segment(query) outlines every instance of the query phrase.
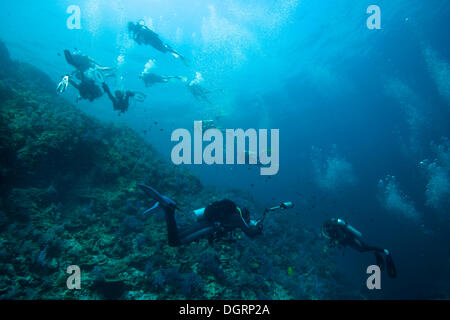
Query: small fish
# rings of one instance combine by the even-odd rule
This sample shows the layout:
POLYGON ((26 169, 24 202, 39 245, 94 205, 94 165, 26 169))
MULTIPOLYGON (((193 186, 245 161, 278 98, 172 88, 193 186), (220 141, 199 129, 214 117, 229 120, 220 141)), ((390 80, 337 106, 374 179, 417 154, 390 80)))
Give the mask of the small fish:
POLYGON ((293 274, 293 268, 292 267, 288 267, 288 272, 289 276, 292 276, 293 274))

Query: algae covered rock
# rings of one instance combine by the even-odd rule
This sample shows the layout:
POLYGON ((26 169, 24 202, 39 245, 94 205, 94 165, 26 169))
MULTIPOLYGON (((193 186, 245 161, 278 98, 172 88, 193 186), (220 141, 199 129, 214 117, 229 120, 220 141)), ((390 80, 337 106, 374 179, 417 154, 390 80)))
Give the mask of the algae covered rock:
POLYGON ((262 210, 248 194, 238 190, 217 192, 213 189, 204 187, 198 178, 186 170, 164 160, 143 138, 130 128, 103 123, 87 115, 55 94, 55 84, 44 73, 25 63, 12 61, 4 44, 0 42, 0 142, 0 265, 0 298, 27 299, 146 299, 198 299, 202 298, 231 299, 266 297, 279 297, 279 291, 316 297, 325 292, 322 285, 292 286, 291 283, 310 278, 316 283, 333 277, 331 260, 320 255, 317 268, 311 269, 312 259, 306 254, 304 269, 311 270, 306 276, 299 274, 287 275, 287 267, 291 265, 295 252, 309 252, 315 245, 303 235, 302 221, 286 214, 277 221, 267 218, 267 237, 249 240, 241 234, 211 243, 207 239, 179 249, 167 246, 167 233, 163 213, 157 212, 150 217, 141 214, 154 203, 137 188, 138 183, 145 182, 176 201, 181 210, 177 213, 180 223, 192 223, 196 218, 189 211, 227 197, 248 208, 257 215, 262 210), (82 273, 81 291, 69 291, 65 285, 66 270, 69 265, 79 265, 82 273))
POLYGON ((12 62, 10 58, 9 52, 6 46, 3 41, 0 40, 0 73, 4 73, 10 70, 12 62))

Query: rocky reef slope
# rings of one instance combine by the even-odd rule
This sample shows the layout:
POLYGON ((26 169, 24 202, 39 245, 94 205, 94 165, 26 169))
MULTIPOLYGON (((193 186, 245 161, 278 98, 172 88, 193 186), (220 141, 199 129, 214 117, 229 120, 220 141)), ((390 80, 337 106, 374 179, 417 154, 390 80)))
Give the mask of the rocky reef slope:
POLYGON ((0 295, 2 299, 216 299, 254 299, 329 298, 342 297, 337 275, 321 241, 310 231, 303 228, 301 218, 293 211, 268 220, 264 238, 251 240, 239 233, 228 239, 210 244, 206 240, 181 248, 171 248, 167 246, 165 225, 162 212, 149 217, 140 213, 151 204, 137 188, 137 184, 144 181, 176 200, 186 213, 180 213, 180 223, 189 223, 193 218, 189 211, 221 198, 229 197, 255 212, 259 209, 250 197, 234 190, 219 196, 214 191, 203 187, 200 181, 190 173, 162 160, 155 150, 131 129, 102 123, 84 114, 75 107, 55 94, 55 85, 45 74, 28 64, 11 60, 5 46, 0 42, 0 295), (81 269, 81 290, 68 290, 66 268, 71 265, 78 265, 81 269))

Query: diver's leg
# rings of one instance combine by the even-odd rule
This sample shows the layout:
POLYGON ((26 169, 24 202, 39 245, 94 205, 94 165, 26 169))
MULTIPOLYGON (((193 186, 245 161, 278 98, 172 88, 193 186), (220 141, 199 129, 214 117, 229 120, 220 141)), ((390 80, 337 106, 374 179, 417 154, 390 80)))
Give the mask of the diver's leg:
POLYGON ((211 234, 215 232, 216 228, 210 223, 206 221, 197 221, 197 222, 188 227, 181 228, 180 226, 179 231, 179 235, 180 243, 183 244, 187 244, 211 234))
POLYGON ((158 202, 162 207, 165 213, 166 222, 168 234, 168 242, 170 246, 178 246, 181 244, 180 242, 177 224, 175 218, 176 203, 169 198, 164 196, 157 191, 151 187, 144 184, 140 184, 139 187, 141 187, 145 193, 158 202))
POLYGON ((203 100, 207 103, 211 105, 212 103, 209 99, 209 97, 205 94, 203 94, 202 97, 203 100))
POLYGON ((383 270, 384 270, 386 265, 383 258, 382 253, 387 253, 383 249, 366 244, 365 242, 360 239, 355 239, 354 243, 355 244, 351 246, 359 252, 374 252, 375 257, 376 261, 376 265, 378 265, 382 271, 383 270))
POLYGON ((168 52, 175 56, 173 57, 180 58, 183 60, 185 59, 184 56, 177 52, 177 51, 167 44, 164 44, 164 46, 167 52, 168 52))
POLYGON ((168 236, 168 242, 169 246, 173 246, 173 247, 181 245, 179 237, 179 234, 177 224, 175 218, 175 207, 173 206, 166 206, 168 207, 163 207, 165 214, 167 228, 168 236))
POLYGON ((168 207, 164 207, 168 234, 168 245, 174 247, 187 244, 211 234, 215 232, 215 227, 208 223, 197 223, 189 227, 185 228, 178 228, 175 217, 175 208, 168 207))
POLYGON ((175 207, 164 207, 164 212, 165 212, 168 235, 168 245, 174 247, 187 244, 210 235, 215 232, 216 228, 209 223, 202 222, 198 222, 193 225, 189 227, 183 228, 178 228, 175 217, 175 207))
POLYGON ((174 79, 181 80, 181 82, 184 78, 181 76, 168 76, 164 77, 165 82, 170 81, 168 80, 174 79))
POLYGON ((355 238, 351 244, 350 246, 354 249, 362 253, 362 252, 373 251, 373 248, 375 247, 372 247, 366 244, 365 242, 358 238, 355 238))
POLYGON ((213 234, 216 230, 214 226, 209 225, 209 226, 204 227, 188 233, 184 234, 184 236, 180 238, 180 243, 183 244, 188 244, 199 239, 204 238, 209 235, 213 234))
POLYGON ((384 253, 384 249, 377 247, 369 245, 360 239, 357 239, 357 242, 359 242, 360 248, 361 249, 357 251, 363 252, 374 251, 372 252, 384 253))
POLYGON ((386 263, 387 271, 388 275, 392 278, 397 278, 397 272, 391 253, 387 250, 385 250, 386 258, 386 263))

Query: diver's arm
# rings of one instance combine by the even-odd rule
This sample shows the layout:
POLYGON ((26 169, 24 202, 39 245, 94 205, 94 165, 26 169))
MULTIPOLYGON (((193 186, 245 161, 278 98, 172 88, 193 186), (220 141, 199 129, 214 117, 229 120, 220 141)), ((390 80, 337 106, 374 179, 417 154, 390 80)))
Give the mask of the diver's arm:
POLYGON ((116 98, 112 95, 108 86, 106 83, 102 83, 104 84, 102 85, 104 90, 107 94, 109 98, 112 102, 115 105, 117 102, 116 98))
POLYGON ((257 223, 257 224, 253 226, 253 225, 247 227, 241 228, 242 230, 248 237, 253 238, 257 236, 262 234, 263 224, 261 223, 257 223))
POLYGON ((76 83, 76 82, 69 78, 69 83, 78 90, 79 90, 80 86, 80 85, 76 83))
POLYGON ((239 219, 239 224, 238 226, 248 237, 253 238, 257 236, 262 234, 264 215, 263 218, 256 220, 250 220, 248 223, 243 220, 245 219, 239 219))
POLYGON ((135 93, 131 91, 127 91, 126 93, 125 100, 126 98, 126 102, 128 105, 128 100, 130 97, 134 97, 135 95, 135 93))

